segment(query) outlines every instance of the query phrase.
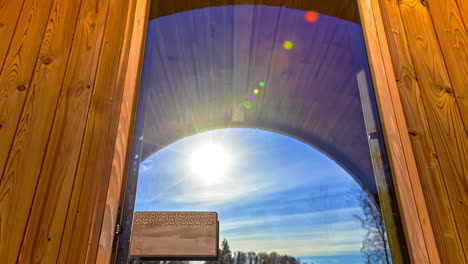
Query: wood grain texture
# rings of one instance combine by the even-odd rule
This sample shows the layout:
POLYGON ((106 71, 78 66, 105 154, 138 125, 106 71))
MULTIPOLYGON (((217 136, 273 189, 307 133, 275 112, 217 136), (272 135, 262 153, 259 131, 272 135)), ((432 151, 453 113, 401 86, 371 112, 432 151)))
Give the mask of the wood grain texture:
POLYGON ((111 0, 109 6, 109 12, 107 17, 106 26, 95 84, 89 110, 87 115, 86 128, 71 198, 58 261, 64 263, 91 263, 95 262, 98 247, 99 237, 105 205, 109 176, 111 172, 112 160, 117 132, 120 107, 123 91, 123 83, 118 80, 124 80, 125 74, 125 68, 120 72, 121 67, 126 67, 125 63, 120 63, 120 57, 126 25, 125 20, 122 24, 122 18, 126 18, 130 2, 119 0, 111 0), (80 248, 70 252, 70 248, 80 248))
POLYGON ((421 86, 421 97, 428 119, 428 123, 434 143, 435 149, 434 157, 439 160, 443 175, 442 178, 445 183, 462 244, 466 254, 468 239, 468 208, 466 204, 468 197, 468 137, 454 93, 445 62, 434 28, 430 26, 432 22, 428 9, 417 0, 405 0, 400 2, 400 8, 407 37, 415 68, 416 75, 421 86))
MULTIPOLYGON (((465 129, 468 134, 468 34, 464 23, 456 0, 434 0, 430 2, 429 10, 433 21, 434 28, 436 29, 437 37, 448 72, 453 89, 453 95, 458 106, 462 118, 464 122, 465 129)), ((467 245, 464 250, 468 250, 467 245)))
POLYGON ((81 6, 67 68, 54 119, 53 126, 47 148, 47 152, 43 163, 39 182, 29 223, 31 229, 40 229, 40 236, 35 238, 33 250, 29 254, 42 263, 55 263, 57 259, 71 195, 84 133, 91 94, 101 46, 108 7, 108 1, 84 0, 81 6))
POLYGON ((413 263, 440 263, 430 221, 425 203, 421 184, 418 177, 418 173, 410 141, 397 86, 391 58, 382 18, 380 5, 378 1, 370 0, 360 0, 359 4, 368 53, 382 124, 392 172, 399 204, 402 220, 404 224, 409 253, 413 263))
POLYGON ((459 11, 464 23, 465 29, 466 31, 468 28, 468 1, 462 0, 456 0, 456 1, 458 5, 459 11))
MULTIPOLYGON (((26 95, 33 93, 29 87, 38 56, 45 28, 47 23, 50 10, 53 1, 26 1, 23 9, 24 13, 20 18, 0 74, 0 174, 0 257, 9 263, 15 262, 21 244, 23 232, 27 219, 37 181, 37 179, 31 179, 22 173, 19 169, 24 167, 19 154, 26 143, 31 143, 31 139, 26 137, 25 130, 33 123, 27 112, 22 120, 14 143, 14 136, 22 111, 26 95), (10 151, 11 155, 8 165, 6 164, 10 151)), ((46 46, 47 39, 43 39, 46 46)))
MULTIPOLYGON (((105 209, 99 242, 99 248, 97 254, 96 263, 110 263, 112 254, 112 246, 114 239, 116 222, 121 220, 117 216, 120 200, 121 189, 124 181, 124 176, 128 168, 128 159, 132 144, 131 143, 134 123, 136 108, 141 68, 141 64, 143 57, 149 2, 145 0, 136 0, 135 9, 128 12, 134 11, 134 16, 129 16, 127 20, 127 26, 123 51, 128 49, 129 53, 128 57, 128 66, 125 73, 125 79, 123 95, 121 106, 117 136, 112 163, 112 167, 107 194, 105 209)), ((127 63, 121 60, 121 63, 127 63)))
MULTIPOLYGON (((21 219, 20 215, 28 215, 32 203, 37 182, 45 153, 48 138, 51 128, 56 106, 64 77, 79 8, 81 1, 69 1, 65 2, 55 1, 47 25, 40 50, 38 61, 25 104, 5 170, 5 175, 14 175, 16 183, 21 187, 12 190, 13 201, 21 206, 16 205, 13 216, 20 220, 15 221, 17 228, 10 228, 17 233, 25 228, 26 220, 21 219)), ((36 226, 32 230, 29 226, 22 248, 19 262, 28 263, 33 262, 31 252, 35 246, 43 246, 45 244, 35 245, 36 237, 41 236, 47 241, 47 234, 41 233, 41 229, 36 226)))
POLYGON ((13 1, 4 0, 0 2, 0 35, 2 39, 0 43, 0 71, 5 61, 5 57, 10 46, 12 39, 13 34, 14 34, 17 23, 20 17, 19 15, 25 0, 13 1))
POLYGON ((22 11, 23 13, 19 19, 7 54, 3 62, 0 74, 0 169, 4 168, 17 126, 24 103, 38 55, 53 0, 40 1, 38 0, 27 0, 24 4, 22 11))
POLYGON ((135 212, 129 254, 130 256, 159 258, 166 257, 171 257, 175 258, 184 257, 193 259, 196 258, 206 258, 207 260, 217 257, 218 253, 219 230, 217 216, 217 212, 135 212))
POLYGON ((439 161, 434 157, 435 148, 421 96, 421 88, 416 78, 413 62, 409 48, 399 8, 397 1, 391 0, 381 0, 383 18, 385 23, 388 42, 403 106, 414 152, 429 211, 440 256, 442 263, 465 263, 466 261, 452 210, 439 161))

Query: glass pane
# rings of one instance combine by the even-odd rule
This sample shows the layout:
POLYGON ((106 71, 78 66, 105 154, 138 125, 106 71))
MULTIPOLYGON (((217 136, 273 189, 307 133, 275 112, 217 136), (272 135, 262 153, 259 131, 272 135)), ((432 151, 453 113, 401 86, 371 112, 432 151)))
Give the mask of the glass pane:
POLYGON ((133 211, 218 211, 220 220, 221 246, 219 264, 380 263, 406 263, 407 258, 381 136, 360 24, 311 11, 277 6, 253 5, 217 6, 194 9, 161 3, 152 7, 160 17, 149 21, 132 157, 122 216, 123 232, 118 243, 117 263, 145 263, 174 264, 127 258, 133 211), (386 236, 383 218, 389 228, 386 236))
POLYGON ((232 254, 222 253, 220 259, 230 259, 219 262, 224 264, 267 263, 337 263, 365 263, 366 256, 371 257, 373 263, 390 263, 390 257, 385 255, 387 251, 382 219, 373 202, 352 177, 333 161, 312 147, 290 137, 257 129, 225 129, 202 133, 176 142, 150 156, 140 166, 139 182, 136 198, 135 211, 218 211, 219 215, 221 240, 225 240, 232 254), (363 246, 363 240, 372 239, 363 246))

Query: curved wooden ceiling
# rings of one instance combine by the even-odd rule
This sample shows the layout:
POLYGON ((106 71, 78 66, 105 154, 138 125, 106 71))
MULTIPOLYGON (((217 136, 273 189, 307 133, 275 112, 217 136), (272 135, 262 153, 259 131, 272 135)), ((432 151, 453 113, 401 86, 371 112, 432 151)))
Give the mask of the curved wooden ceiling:
POLYGON ((255 5, 276 6, 280 6, 288 8, 309 11, 313 10, 319 13, 356 23, 360 23, 360 19, 358 5, 356 0, 188 0, 174 0, 170 1, 164 0, 151 0, 150 15, 149 13, 150 20, 180 12, 209 7, 236 5, 255 5))
POLYGON ((142 78, 142 89, 147 89, 147 108, 145 121, 143 154, 145 158, 165 146, 184 137, 216 128, 235 127, 257 127, 279 132, 298 138, 314 146, 333 159, 351 174, 370 193, 376 196, 376 189, 369 151, 356 78, 357 71, 366 66, 365 58, 357 58, 353 53, 350 31, 358 29, 359 25, 321 14, 316 23, 307 23, 304 19, 304 11, 282 7, 239 5, 198 9, 162 17, 149 22, 142 78), (287 40, 294 44, 293 50, 285 50, 282 43, 287 40), (247 95, 255 99, 250 108, 244 104, 247 95), (266 82, 265 87, 260 87, 258 82, 266 82), (254 89, 259 89, 259 94, 254 93, 254 89))

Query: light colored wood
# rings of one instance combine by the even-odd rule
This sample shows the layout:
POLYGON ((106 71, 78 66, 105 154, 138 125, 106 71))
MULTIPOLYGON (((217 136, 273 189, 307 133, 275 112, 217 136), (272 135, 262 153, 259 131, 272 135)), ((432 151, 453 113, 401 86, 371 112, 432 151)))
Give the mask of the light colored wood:
POLYGON ((407 242, 413 263, 440 263, 433 233, 429 218, 415 161, 407 131, 406 122, 398 91, 387 41, 379 2, 374 0, 360 0, 359 3, 370 64, 385 137, 392 173, 405 230, 407 242))
POLYGON ((204 258, 208 259, 217 257, 219 236, 217 212, 135 212, 129 254, 130 256, 143 257, 151 257, 155 258, 170 257, 176 258, 180 257, 197 258, 204 258))
POLYGON ((38 237, 34 249, 30 254, 44 263, 56 263, 60 247, 72 190, 80 153, 92 89, 102 42, 105 22, 108 8, 108 1, 84 0, 80 10, 69 60, 56 111, 52 130, 43 164, 39 183, 36 193, 33 209, 29 223, 31 228, 42 229, 41 233, 48 235, 38 237))
POLYGON ((428 9, 417 0, 402 0, 399 4, 406 33, 415 68, 416 75, 421 86, 421 98, 427 115, 428 121, 435 147, 434 157, 439 160, 443 175, 442 178, 445 182, 453 213, 463 247, 467 250, 468 224, 468 207, 464 204, 468 199, 468 135, 464 125, 447 70, 445 60, 439 45, 438 39, 434 29, 430 15, 428 9))
MULTIPOLYGON (((15 215, 27 215, 31 207, 37 182, 45 153, 47 142, 56 108, 67 64, 76 23, 76 17, 80 8, 81 1, 55 1, 47 24, 34 74, 15 136, 15 140, 6 165, 5 175, 14 175, 16 183, 21 188, 15 188, 13 193, 14 201, 21 202, 21 206, 16 206, 15 215)), ((41 251, 40 247, 44 247, 48 244, 59 243, 59 239, 53 242, 44 229, 29 225, 25 233, 19 259, 21 263, 39 262, 39 257, 33 256, 32 251, 41 251), (41 240, 45 243, 36 243, 41 240)), ((27 219, 16 221, 19 230, 24 230, 27 219)), ((30 221, 34 222, 34 218, 42 216, 42 213, 30 216, 30 221)))
POLYGON ((416 79, 416 75, 413 64, 413 59, 410 52, 397 1, 391 0, 381 0, 382 12, 386 28, 387 36, 399 90, 408 126, 412 144, 432 223, 440 256, 442 263, 464 263, 467 261, 464 255, 459 235, 443 178, 439 160, 433 155, 435 149, 421 96, 421 87, 416 79))
POLYGON ((19 15, 25 0, 19 0, 17 1, 3 1, 0 5, 0 35, 2 39, 0 43, 0 71, 2 67, 5 60, 5 57, 10 46, 11 41, 18 21, 20 17, 19 15))
POLYGON ((3 67, 0 73, 0 189, 0 258, 9 264, 15 262, 21 245, 22 238, 21 234, 25 226, 37 182, 37 178, 30 179, 17 169, 26 165, 20 162, 19 155, 24 143, 28 143, 22 130, 32 124, 27 114, 23 120, 15 142, 13 143, 15 133, 22 111, 26 95, 34 92, 29 85, 31 80, 38 56, 51 7, 53 1, 47 1, 26 1, 23 10, 23 14, 19 19, 7 54, 3 62, 3 67), (6 164, 10 151, 11 155, 10 163, 6 164))
MULTIPOLYGON (((461 15, 464 22, 465 30, 468 30, 468 1, 462 0, 456 0, 456 1, 458 5, 459 11, 461 15)), ((465 99, 466 101, 466 96, 465 99)))
POLYGON ((106 27, 97 70, 95 83, 86 122, 86 127, 74 183, 73 190, 68 212, 66 224, 63 234, 58 262, 63 263, 95 263, 98 247, 100 230, 105 206, 105 202, 111 169, 119 118, 119 114, 123 91, 124 72, 120 72, 120 67, 126 67, 126 64, 119 63, 120 59, 126 25, 126 18, 130 3, 136 3, 122 0, 111 0, 109 4, 109 12, 105 23, 106 27), (79 248, 79 250, 68 250, 71 248, 79 248))
MULTIPOLYGON (((435 41, 439 42, 443 57, 453 89, 453 96, 458 106, 462 118, 464 122, 465 129, 468 133, 468 49, 468 35, 456 0, 431 0, 429 9, 437 35, 435 41)), ((468 239, 464 250, 468 252, 468 239)), ((465 177, 466 183, 468 183, 468 178, 465 177)), ((425 20, 420 22, 426 22, 425 20)), ((468 221, 468 212, 467 219, 468 221)))
POLYGON ((0 74, 0 168, 4 168, 17 126, 24 102, 29 86, 38 55, 51 6, 53 1, 49 0, 39 2, 39 0, 27 0, 24 4, 22 11, 23 13, 20 17, 8 50, 8 53, 4 59, 0 74))
MULTIPOLYGON (((124 45, 124 49, 128 48, 130 52, 128 56, 128 68, 126 69, 123 96, 120 112, 118 131, 113 157, 112 168, 106 201, 106 205, 103 220, 99 242, 99 248, 97 254, 96 263, 110 263, 112 254, 112 246, 114 238, 116 222, 118 221, 117 216, 119 206, 122 184, 128 168, 128 159, 132 144, 131 143, 132 138, 134 114, 136 110, 136 106, 138 93, 141 68, 141 63, 143 59, 144 47, 149 6, 149 1, 145 0, 137 0, 134 20, 129 15, 125 41, 131 46, 124 45)), ((121 61, 121 63, 126 63, 126 61, 121 61)))

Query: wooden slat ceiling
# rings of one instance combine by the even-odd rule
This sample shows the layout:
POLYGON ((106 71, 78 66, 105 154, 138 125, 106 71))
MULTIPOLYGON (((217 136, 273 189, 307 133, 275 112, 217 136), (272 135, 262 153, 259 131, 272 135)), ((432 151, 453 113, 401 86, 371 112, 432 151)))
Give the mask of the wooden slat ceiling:
POLYGON ((316 23, 307 23, 304 19, 304 11, 282 7, 251 5, 238 5, 197 9, 166 16, 150 21, 148 31, 142 79, 142 89, 148 89, 146 120, 145 120, 143 156, 146 157, 165 146, 184 137, 217 128, 236 127, 256 127, 279 132, 302 140, 312 145, 333 159, 345 169, 372 194, 377 195, 356 79, 356 72, 367 65, 363 58, 354 57, 349 29, 359 25, 321 14, 316 23), (254 97, 255 101, 249 110, 243 105, 247 95, 254 97), (285 50, 282 45, 287 40, 294 44, 293 50, 285 50), (266 83, 265 88, 258 85, 262 81, 266 83), (260 94, 253 94, 254 89, 259 89, 260 94))
POLYGON ((295 9, 310 11, 312 10, 322 14, 335 17, 356 23, 360 23, 360 19, 358 5, 356 0, 170 0, 151 0, 150 20, 180 12, 181 12, 208 7, 234 5, 253 5, 280 6, 295 9))

